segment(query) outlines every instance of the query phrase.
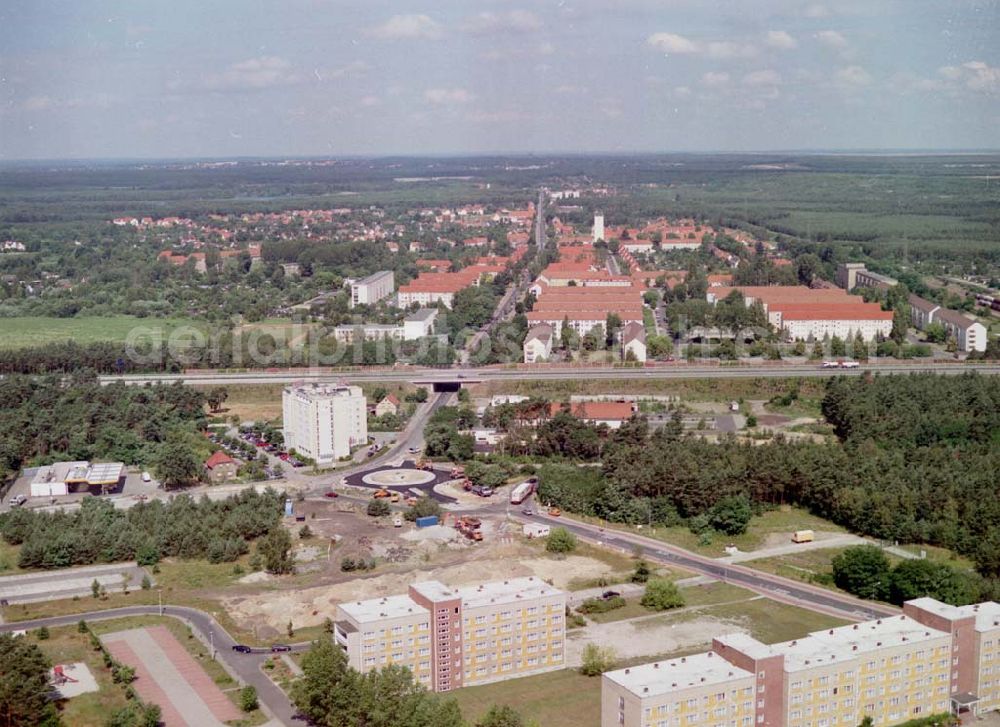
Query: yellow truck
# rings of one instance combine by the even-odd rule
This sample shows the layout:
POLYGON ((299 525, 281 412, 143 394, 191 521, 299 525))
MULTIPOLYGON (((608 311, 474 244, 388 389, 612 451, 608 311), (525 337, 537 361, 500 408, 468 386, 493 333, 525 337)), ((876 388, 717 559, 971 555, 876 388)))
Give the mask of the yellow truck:
POLYGON ((792 538, 792 542, 797 543, 804 543, 813 542, 815 538, 814 530, 800 530, 794 532, 792 538))

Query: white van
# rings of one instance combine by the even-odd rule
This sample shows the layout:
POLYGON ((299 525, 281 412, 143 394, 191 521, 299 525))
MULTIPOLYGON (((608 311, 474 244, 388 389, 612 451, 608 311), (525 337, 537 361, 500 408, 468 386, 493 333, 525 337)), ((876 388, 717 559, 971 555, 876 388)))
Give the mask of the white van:
POLYGON ((141 478, 143 482, 150 482, 152 478, 151 477, 150 473, 147 471, 143 471, 145 472, 142 472, 141 478))

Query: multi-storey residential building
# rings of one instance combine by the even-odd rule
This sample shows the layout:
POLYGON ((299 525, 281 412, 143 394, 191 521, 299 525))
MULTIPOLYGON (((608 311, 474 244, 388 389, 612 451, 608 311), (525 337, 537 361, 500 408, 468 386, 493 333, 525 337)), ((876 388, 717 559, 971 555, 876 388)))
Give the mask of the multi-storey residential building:
POLYGON ((282 392, 284 445, 320 463, 328 463, 349 455, 352 447, 368 443, 366 400, 360 387, 329 384, 314 383, 288 386, 282 392))
POLYGON ((917 328, 922 330, 932 323, 938 323, 944 326, 947 335, 955 340, 958 350, 966 352, 973 351, 986 351, 988 336, 986 327, 974 319, 967 317, 958 311, 949 309, 915 295, 911 294, 909 300, 912 324, 917 328))
POLYGON ((523 345, 523 361, 527 364, 548 360, 551 356, 553 345, 553 327, 543 322, 532 327, 527 333, 523 345))
POLYGON ((395 287, 394 273, 390 271, 380 271, 351 283, 351 293, 350 308, 359 305, 371 305, 391 295, 395 287))
POLYGON ((838 266, 836 273, 836 284, 847 291, 860 287, 865 288, 886 288, 893 287, 899 283, 896 279, 867 270, 864 263, 843 263, 838 266))
POLYGON ((602 689, 602 727, 712 727, 851 727, 869 716, 876 727, 946 712, 974 715, 1000 706, 1000 605, 991 602, 955 608, 927 597, 905 603, 904 614, 817 632, 799 639, 768 646, 743 633, 714 638, 712 652, 605 673, 602 689))
POLYGON ((527 577, 479 585, 452 588, 433 580, 410 585, 408 594, 338 605, 334 639, 346 650, 350 666, 363 672, 389 664, 408 666, 425 686, 439 692, 564 668, 565 634, 565 593, 534 577, 527 577))

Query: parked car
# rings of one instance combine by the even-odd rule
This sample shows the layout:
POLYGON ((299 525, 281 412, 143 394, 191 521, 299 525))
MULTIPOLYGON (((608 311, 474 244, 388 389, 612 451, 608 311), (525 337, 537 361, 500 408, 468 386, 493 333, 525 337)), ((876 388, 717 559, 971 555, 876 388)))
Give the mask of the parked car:
POLYGON ((272 653, 287 652, 291 651, 291 646, 283 644, 275 644, 270 647, 272 653))
POLYGON ((232 648, 233 651, 241 653, 252 653, 252 648, 249 646, 241 644, 235 644, 232 648))
POLYGON ((340 495, 335 491, 332 490, 325 493, 324 496, 328 498, 336 498, 340 495))
POLYGON ((612 590, 606 590, 601 594, 601 599, 606 601, 621 596, 620 592, 612 590))
POLYGON ((17 507, 22 505, 27 499, 25 495, 20 494, 10 499, 9 503, 11 507, 17 507))
POLYGON ((532 508, 523 508, 521 513, 527 516, 533 516, 534 512, 532 508))

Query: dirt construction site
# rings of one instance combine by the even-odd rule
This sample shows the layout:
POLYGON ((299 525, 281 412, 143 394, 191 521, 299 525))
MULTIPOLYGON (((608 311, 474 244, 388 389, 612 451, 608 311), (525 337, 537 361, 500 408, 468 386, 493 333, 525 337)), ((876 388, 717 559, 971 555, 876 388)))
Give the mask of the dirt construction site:
POLYGON ((305 502, 296 511, 305 514, 313 537, 296 543, 297 576, 282 579, 255 572, 243 578, 239 595, 230 595, 222 600, 224 607, 240 625, 263 635, 282 633, 290 620, 296 628, 321 624, 326 618, 335 618, 337 603, 403 593, 412 582, 434 579, 452 585, 474 584, 511 577, 533 575, 551 582, 564 589, 573 581, 597 579, 628 568, 625 556, 600 557, 573 555, 557 558, 546 554, 540 543, 524 540, 516 523, 507 523, 502 515, 477 515, 482 541, 473 540, 454 527, 456 516, 449 512, 441 525, 419 529, 405 520, 402 527, 394 527, 391 517, 377 518, 337 508, 330 503, 305 502), (375 559, 375 571, 342 571, 343 559, 366 560, 375 559), (293 582, 302 580, 308 576, 309 587, 295 588, 293 582))

